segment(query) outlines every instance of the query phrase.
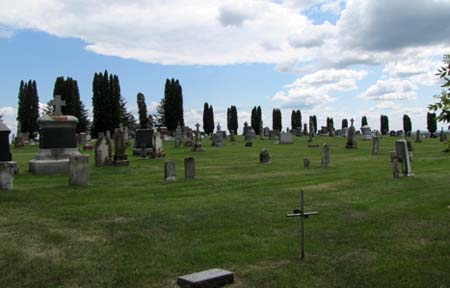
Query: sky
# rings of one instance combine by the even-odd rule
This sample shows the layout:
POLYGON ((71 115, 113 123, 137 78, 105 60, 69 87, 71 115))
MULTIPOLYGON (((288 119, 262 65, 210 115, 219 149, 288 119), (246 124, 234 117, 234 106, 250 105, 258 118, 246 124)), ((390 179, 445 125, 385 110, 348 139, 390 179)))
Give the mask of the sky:
POLYGON ((40 103, 47 103, 52 97, 54 82, 58 76, 71 77, 78 81, 82 101, 91 111, 92 83, 94 73, 106 70, 119 76, 122 96, 128 103, 127 108, 137 116, 136 94, 142 92, 145 96, 149 112, 153 114, 164 93, 164 85, 167 78, 178 78, 183 89, 185 124, 193 127, 197 122, 202 123, 202 112, 205 101, 214 106, 216 124, 226 127, 226 109, 232 105, 237 106, 240 129, 245 121, 250 122, 250 113, 253 106, 261 105, 264 125, 272 127, 272 108, 279 108, 282 112, 283 128, 289 127, 291 111, 301 109, 304 123, 310 115, 317 115, 319 126, 326 126, 326 117, 333 117, 336 128, 340 128, 342 118, 354 118, 357 129, 364 115, 372 129, 379 129, 381 113, 388 116, 391 130, 402 130, 402 114, 408 114, 412 120, 413 129, 426 129, 427 106, 437 101, 432 96, 440 93, 442 83, 435 74, 442 63, 442 56, 450 52, 450 0, 201 0, 111 0, 107 1, 69 0, 12 1, 0 0, 0 112, 11 131, 16 132, 17 95, 20 81, 34 79, 37 83, 40 103))

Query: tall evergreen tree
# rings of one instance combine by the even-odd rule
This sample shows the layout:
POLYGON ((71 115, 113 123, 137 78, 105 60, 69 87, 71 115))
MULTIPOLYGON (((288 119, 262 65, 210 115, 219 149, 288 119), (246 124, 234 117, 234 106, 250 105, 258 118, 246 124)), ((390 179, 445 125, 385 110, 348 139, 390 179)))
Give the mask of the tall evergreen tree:
POLYGON ((327 129, 329 132, 331 136, 332 131, 334 131, 334 122, 332 117, 327 117, 327 129))
POLYGON ((292 110, 291 117, 291 129, 294 130, 299 127, 300 128, 302 128, 302 121, 301 114, 300 110, 294 111, 296 110, 292 110))
POLYGON ((367 117, 365 116, 363 116, 361 120, 361 127, 365 126, 369 126, 368 125, 367 117))
POLYGON ((262 111, 260 106, 258 106, 256 112, 256 127, 255 132, 258 136, 259 135, 264 132, 262 131, 261 130, 262 115, 262 111))
POLYGON ((227 109, 227 130, 229 131, 233 130, 231 128, 231 109, 229 106, 227 109))
POLYGON ((170 131, 174 131, 179 122, 181 126, 184 126, 183 103, 182 90, 180 83, 179 85, 179 80, 171 79, 172 80, 166 79, 165 89, 164 94, 164 111, 165 125, 170 131))
POLYGON ((275 130, 281 132, 282 128, 282 117, 280 109, 275 108, 273 109, 272 118, 272 126, 273 130, 275 130))
POLYGON ((431 137, 434 137, 434 133, 436 132, 437 128, 437 120, 436 113, 432 113, 428 112, 427 115, 427 128, 431 135, 431 137))
POLYGON ((317 118, 315 114, 314 116, 313 114, 312 119, 314 126, 314 134, 317 134, 318 129, 317 124, 317 118))
POLYGON ((215 127, 214 118, 214 114, 213 107, 214 106, 210 105, 208 111, 208 129, 210 132, 209 134, 214 132, 214 125, 215 127))
POLYGON ((236 106, 232 105, 230 108, 230 121, 231 121, 229 130, 231 131, 232 129, 237 135, 238 125, 238 118, 236 106))
POLYGON ((68 76, 66 80, 62 75, 56 79, 53 92, 53 95, 60 95, 61 99, 65 101, 65 106, 61 106, 61 110, 64 115, 72 115, 78 118, 79 122, 76 129, 78 133, 82 132, 86 132, 89 124, 88 114, 84 105, 80 99, 80 95, 78 86, 77 81, 68 76))
POLYGON ((137 100, 139 119, 139 127, 142 129, 144 129, 148 127, 148 119, 147 107, 144 94, 143 94, 139 92, 137 95, 137 100))
POLYGON ((34 137, 34 134, 38 131, 38 127, 37 120, 39 116, 39 101, 36 82, 34 80, 30 80, 26 83, 23 81, 21 81, 19 89, 18 102, 18 108, 17 119, 21 124, 21 133, 28 133, 29 137, 34 137))
POLYGON ((254 131, 256 132, 257 126, 258 126, 257 121, 257 108, 258 107, 254 106, 251 111, 251 119, 250 124, 254 131))
POLYGON ((387 135, 389 132, 389 121, 387 116, 385 115, 381 115, 380 120, 380 128, 382 135, 387 135))
POLYGON ((347 128, 348 128, 348 121, 345 117, 343 120, 342 118, 342 122, 341 127, 342 129, 347 128))
POLYGON ((214 120, 212 104, 211 106, 206 102, 204 103, 203 118, 203 129, 206 134, 210 135, 214 130, 214 120))
POLYGON ((411 135, 412 127, 412 125, 410 117, 408 115, 404 114, 403 117, 403 128, 405 135, 411 135))
POLYGON ((165 124, 165 109, 164 111, 165 104, 165 100, 166 99, 162 98, 156 109, 156 112, 154 116, 156 125, 159 127, 164 126, 165 124))

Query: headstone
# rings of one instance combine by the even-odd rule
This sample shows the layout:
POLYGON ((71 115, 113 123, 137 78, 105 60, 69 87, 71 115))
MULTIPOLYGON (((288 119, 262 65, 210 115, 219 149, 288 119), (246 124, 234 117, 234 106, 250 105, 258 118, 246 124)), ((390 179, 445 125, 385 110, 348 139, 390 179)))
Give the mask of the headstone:
POLYGON ((300 127, 296 127, 295 132, 295 134, 297 137, 302 136, 303 132, 302 134, 302 128, 300 127))
POLYGON ((352 149, 357 148, 356 139, 356 132, 355 128, 353 124, 354 123, 354 119, 352 117, 351 121, 351 125, 348 131, 348 134, 346 146, 345 148, 348 149, 352 149))
POLYGON ((154 142, 152 153, 151 151, 152 158, 157 158, 162 159, 165 157, 165 153, 163 147, 163 141, 161 135, 162 134, 158 131, 155 131, 153 135, 153 144, 154 142))
POLYGON ((106 137, 111 140, 112 139, 111 136, 111 131, 107 130, 106 133, 106 137))
POLYGON ((311 122, 310 121, 310 126, 309 135, 308 142, 312 142, 313 140, 315 128, 313 123, 311 122))
POLYGON ((342 129, 342 132, 341 136, 347 138, 348 137, 348 133, 349 129, 350 128, 346 127, 342 129))
POLYGON ((175 143, 175 147, 180 147, 182 144, 182 127, 180 126, 180 122, 178 122, 177 125, 176 132, 175 143))
POLYGON ((165 172, 165 181, 167 182, 176 180, 176 173, 175 166, 175 162, 171 160, 167 160, 164 162, 165 172))
POLYGON ((89 183, 89 173, 90 169, 89 162, 89 155, 70 155, 69 159, 69 184, 76 186, 87 186, 89 183))
POLYGON ((15 172, 17 168, 16 162, 10 161, 6 161, 4 162, 0 162, 0 190, 13 190, 13 188, 15 172))
POLYGON ((220 288, 225 286, 234 282, 234 273, 232 272, 220 269, 212 269, 204 271, 178 277, 177 282, 178 286, 184 288, 220 288))
POLYGON ((95 145, 95 162, 96 166, 112 165, 112 147, 111 140, 104 135, 99 133, 99 136, 95 145))
POLYGON ((310 161, 308 157, 307 159, 305 156, 304 160, 303 164, 304 162, 304 169, 309 169, 310 165, 310 161))
POLYGON ((259 155, 260 160, 260 164, 266 164, 271 163, 269 152, 268 153, 267 149, 263 149, 260 153, 260 157, 259 155))
POLYGON ((214 147, 223 147, 224 145, 223 133, 220 132, 220 131, 217 133, 215 133, 211 136, 213 136, 213 143, 212 143, 214 147))
POLYGON ((230 132, 230 142, 236 142, 235 132, 236 131, 232 130, 230 132))
POLYGON ((264 137, 269 137, 270 128, 268 127, 264 127, 263 130, 264 137))
POLYGON ((281 131, 280 136, 279 144, 293 144, 293 137, 291 133, 288 133, 282 132, 281 131))
POLYGON ((407 141, 403 139, 402 140, 398 140, 395 142, 396 148, 396 159, 398 159, 402 164, 402 172, 404 176, 410 176, 412 175, 411 168, 410 155, 408 150, 407 141))
POLYGON ((187 147, 192 147, 194 142, 193 141, 193 133, 192 129, 186 126, 184 127, 183 128, 183 138, 184 146, 187 147))
POLYGON ((0 121, 0 162, 7 162, 12 161, 12 156, 10 152, 10 147, 9 138, 10 130, 4 123, 0 121))
POLYGON ((263 126, 263 122, 261 120, 260 123, 260 128, 259 132, 260 136, 260 140, 264 140, 263 126))
POLYGON ((185 179, 195 179, 196 177, 196 165, 195 158, 193 157, 188 157, 184 159, 185 171, 185 179))
POLYGON ((68 174, 69 170, 69 155, 80 155, 77 145, 76 136, 76 127, 78 123, 78 119, 76 117, 69 115, 61 115, 61 107, 64 103, 57 94, 51 103, 55 106, 54 111, 52 115, 44 115, 37 119, 37 123, 39 126, 39 150, 34 159, 29 161, 29 171, 33 174, 68 174))
POLYGON ((421 143, 422 142, 420 134, 420 130, 418 129, 416 132, 416 138, 415 142, 417 143, 421 143))
POLYGON ((337 129, 335 132, 335 135, 339 137, 341 137, 343 133, 341 129, 337 129))
POLYGON ((129 165, 129 162, 127 156, 125 152, 127 147, 126 142, 124 131, 120 128, 116 128, 114 132, 114 137, 115 153, 113 159, 113 161, 114 165, 119 166, 125 166, 129 165))
POLYGON ((372 140, 372 136, 370 127, 368 126, 362 126, 361 129, 361 139, 364 140, 372 140))
POLYGON ((304 136, 307 136, 308 134, 307 125, 308 124, 304 123, 303 132, 304 136))
POLYGON ((140 159, 143 160, 147 160, 148 158, 146 149, 146 145, 144 144, 141 145, 140 155, 140 159))
POLYGON ((133 150, 133 155, 140 155, 141 151, 142 145, 145 145, 146 153, 149 154, 153 152, 153 148, 154 144, 153 139, 154 131, 151 129, 137 129, 135 133, 135 140, 133 150))
POLYGON ((194 145, 192 149, 192 151, 199 152, 205 151, 202 145, 201 140, 200 129, 199 131, 200 124, 198 123, 194 126, 196 126, 195 137, 195 141, 194 145))
POLYGON ((276 138, 276 134, 274 130, 269 130, 269 140, 275 140, 276 138))
POLYGON ((79 144, 80 143, 82 145, 83 145, 87 144, 88 140, 87 139, 87 134, 85 133, 81 133, 79 134, 80 140, 79 144))
POLYGON ((329 166, 330 162, 330 148, 328 144, 326 142, 323 146, 322 151, 322 155, 321 166, 326 168, 327 167, 329 166))
POLYGON ((250 142, 256 139, 256 134, 254 130, 251 126, 250 127, 246 121, 244 124, 244 137, 246 142, 250 142))
POLYGON ((392 162, 393 176, 393 178, 400 178, 400 175, 399 162, 398 158, 394 158, 392 162))
POLYGON ((378 155, 379 151, 379 138, 378 136, 374 136, 372 139, 373 143, 372 148, 372 155, 378 155))

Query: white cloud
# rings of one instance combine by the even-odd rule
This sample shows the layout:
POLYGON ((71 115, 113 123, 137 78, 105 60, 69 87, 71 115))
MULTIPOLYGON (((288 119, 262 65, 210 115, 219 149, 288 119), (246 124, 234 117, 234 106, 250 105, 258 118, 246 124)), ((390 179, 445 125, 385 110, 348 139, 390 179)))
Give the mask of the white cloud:
POLYGON ((371 86, 364 92, 357 96, 360 98, 374 100, 411 100, 416 99, 417 91, 418 87, 409 80, 403 80, 396 78, 384 80, 378 80, 375 84, 371 86))
POLYGON ((336 98, 329 94, 334 91, 350 91, 358 88, 356 81, 362 79, 367 75, 367 71, 361 70, 342 69, 342 70, 331 69, 329 70, 320 70, 311 74, 308 74, 294 81, 294 82, 285 86, 290 89, 286 91, 278 91, 272 98, 272 100, 279 103, 283 106, 293 107, 297 105, 308 107, 322 105, 333 102, 336 98))
POLYGON ((435 74, 438 66, 439 68, 440 62, 424 58, 411 58, 407 59, 403 59, 400 61, 394 61, 388 62, 383 70, 383 72, 389 75, 390 77, 405 78, 419 85, 425 85, 430 86, 439 84, 439 78, 435 74))

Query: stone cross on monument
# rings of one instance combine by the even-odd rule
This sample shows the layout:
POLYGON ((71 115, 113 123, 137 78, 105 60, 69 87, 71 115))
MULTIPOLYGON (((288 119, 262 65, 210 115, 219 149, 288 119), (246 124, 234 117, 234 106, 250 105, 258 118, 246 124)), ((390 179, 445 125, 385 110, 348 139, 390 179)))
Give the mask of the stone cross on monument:
POLYGON ((61 100, 61 96, 59 95, 54 95, 54 99, 50 101, 50 105, 54 106, 53 115, 62 115, 61 107, 64 106, 66 106, 66 102, 65 100, 61 100))
POLYGON ((351 126, 353 126, 354 120, 352 117, 350 121, 351 121, 351 126))

